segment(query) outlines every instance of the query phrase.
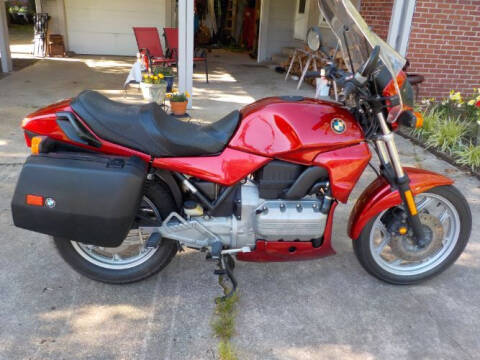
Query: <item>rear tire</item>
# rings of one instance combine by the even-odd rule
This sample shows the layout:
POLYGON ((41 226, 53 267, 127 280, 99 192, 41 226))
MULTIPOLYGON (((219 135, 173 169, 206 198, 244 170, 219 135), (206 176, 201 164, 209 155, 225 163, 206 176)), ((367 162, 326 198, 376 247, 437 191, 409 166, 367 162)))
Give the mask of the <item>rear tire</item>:
MULTIPOLYGON (((89 278, 97 281, 114 284, 123 284, 136 282, 147 278, 157 273, 167 266, 176 254, 177 250, 177 242, 169 239, 163 239, 155 252, 144 261, 134 266, 122 269, 110 268, 106 265, 99 264, 93 257, 89 258, 87 252, 82 251, 83 245, 61 238, 54 238, 55 245, 63 259, 76 271, 89 278)), ((161 219, 165 219, 170 213, 176 209, 175 203, 170 193, 165 187, 158 183, 149 183, 144 190, 144 198, 148 199, 150 204, 153 204, 161 219)))
MULTIPOLYGON (((442 186, 430 190, 424 194, 418 196, 429 196, 430 193, 433 199, 443 199, 452 205, 458 215, 459 225, 458 236, 451 241, 455 241, 443 256, 438 258, 436 262, 432 260, 432 266, 425 266, 423 272, 421 267, 409 272, 395 271, 394 267, 389 271, 388 262, 382 262, 382 259, 375 255, 371 239, 373 235, 374 227, 379 224, 379 219, 386 213, 383 212, 369 222, 362 231, 358 239, 353 241, 353 245, 355 254, 363 268, 372 275, 388 283, 399 285, 406 285, 418 283, 422 281, 437 275, 444 271, 455 262, 464 250, 468 242, 470 236, 472 224, 472 216, 468 203, 462 194, 453 186, 442 186)), ((409 265, 407 260, 403 264, 409 265)))

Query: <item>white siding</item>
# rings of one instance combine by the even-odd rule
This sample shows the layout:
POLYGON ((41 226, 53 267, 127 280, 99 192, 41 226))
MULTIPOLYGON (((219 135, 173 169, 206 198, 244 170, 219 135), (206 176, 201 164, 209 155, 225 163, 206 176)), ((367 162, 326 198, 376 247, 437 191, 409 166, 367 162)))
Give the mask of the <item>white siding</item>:
POLYGON ((288 0, 268 0, 268 26, 266 40, 266 44, 265 59, 271 58, 274 54, 283 52, 281 48, 291 46, 294 42, 294 22, 296 10, 296 1, 288 0))
POLYGON ((135 55, 137 47, 132 27, 137 26, 157 26, 162 41, 163 27, 167 26, 166 0, 139 0, 135 1, 127 0, 65 0, 69 49, 80 54, 123 55, 135 55))

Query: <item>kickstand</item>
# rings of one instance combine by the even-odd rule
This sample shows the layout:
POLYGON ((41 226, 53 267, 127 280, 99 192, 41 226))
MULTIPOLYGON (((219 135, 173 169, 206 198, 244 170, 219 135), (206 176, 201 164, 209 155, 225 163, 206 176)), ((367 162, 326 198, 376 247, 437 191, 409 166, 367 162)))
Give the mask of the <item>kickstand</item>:
POLYGON ((219 276, 219 285, 223 288, 225 296, 215 299, 218 301, 224 301, 232 296, 236 291, 238 283, 233 274, 233 271, 235 266, 235 262, 233 258, 230 254, 225 254, 220 256, 217 263, 218 269, 214 270, 214 274, 219 276), (231 283, 232 287, 227 286, 224 276, 227 276, 231 283))

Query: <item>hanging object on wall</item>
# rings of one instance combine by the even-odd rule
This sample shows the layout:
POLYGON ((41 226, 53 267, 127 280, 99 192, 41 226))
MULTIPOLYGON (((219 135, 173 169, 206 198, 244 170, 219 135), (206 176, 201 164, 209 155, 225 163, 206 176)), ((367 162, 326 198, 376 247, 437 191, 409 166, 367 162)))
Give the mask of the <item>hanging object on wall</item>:
POLYGON ((48 29, 48 23, 49 17, 48 13, 38 13, 34 15, 34 46, 33 55, 40 57, 45 57, 47 48, 46 45, 46 41, 48 29))

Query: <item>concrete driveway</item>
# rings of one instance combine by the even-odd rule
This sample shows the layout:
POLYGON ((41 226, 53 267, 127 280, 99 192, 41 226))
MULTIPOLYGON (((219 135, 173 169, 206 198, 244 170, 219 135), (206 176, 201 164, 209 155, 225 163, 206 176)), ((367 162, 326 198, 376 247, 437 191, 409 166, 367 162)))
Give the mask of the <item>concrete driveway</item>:
MULTIPOLYGON (((122 97, 120 89, 131 59, 80 58, 67 61, 54 60, 42 61, 0 80, 0 325, 0 359, 215 359, 217 340, 213 338, 210 326, 214 307, 213 299, 221 293, 213 272, 213 264, 205 262, 202 254, 190 251, 178 255, 162 273, 144 282, 126 286, 113 286, 94 282, 78 275, 62 261, 48 237, 14 228, 10 213, 10 200, 21 165, 27 153, 18 124, 27 113, 61 98, 70 97, 87 88, 100 89, 115 98, 122 97)), ((466 251, 455 265, 440 276, 420 285, 407 287, 389 286, 368 275, 356 260, 345 228, 348 215, 357 197, 374 177, 371 171, 367 171, 352 195, 349 205, 338 206, 334 228, 334 245, 338 255, 322 260, 298 263, 276 264, 237 263, 236 274, 240 284, 240 296, 234 344, 241 359, 307 360, 312 359, 472 359, 480 357, 480 228, 478 220, 480 212, 480 182, 399 137, 398 142, 405 164, 434 170, 452 177, 468 199, 474 215, 473 233, 466 251)), ((200 66, 195 83, 195 117, 211 121, 255 99, 274 94, 294 94, 295 82, 283 82, 283 77, 253 63, 247 58, 218 53, 211 55, 212 75, 210 85, 205 85, 200 66)), ((305 87, 301 93, 311 95, 311 88, 305 87)), ((135 98, 137 90, 131 90, 131 98, 135 98)))

